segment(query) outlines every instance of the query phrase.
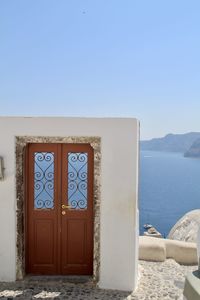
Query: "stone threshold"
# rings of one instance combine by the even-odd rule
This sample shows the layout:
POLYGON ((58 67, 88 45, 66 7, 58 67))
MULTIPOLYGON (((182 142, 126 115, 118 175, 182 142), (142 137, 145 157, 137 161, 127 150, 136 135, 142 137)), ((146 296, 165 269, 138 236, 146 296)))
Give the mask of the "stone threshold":
POLYGON ((74 275, 47 275, 49 276, 43 275, 26 275, 23 280, 18 280, 26 283, 39 283, 37 282, 44 283, 59 283, 64 284, 64 283, 83 284, 95 284, 95 281, 94 281, 92 276, 84 275, 80 276, 74 275))

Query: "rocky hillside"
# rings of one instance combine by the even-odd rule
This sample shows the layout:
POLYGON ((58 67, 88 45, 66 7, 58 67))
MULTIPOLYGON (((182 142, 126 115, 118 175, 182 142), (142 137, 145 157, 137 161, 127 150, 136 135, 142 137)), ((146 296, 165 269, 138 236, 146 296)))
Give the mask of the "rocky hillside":
POLYGON ((184 153, 184 156, 187 157, 193 157, 200 158, 200 138, 196 140, 189 149, 189 150, 184 153))
MULTIPOLYGON (((187 153, 188 149, 190 149, 194 142, 198 140, 200 144, 200 132, 189 132, 191 133, 181 134, 169 134, 162 138, 156 138, 146 141, 141 141, 140 146, 141 146, 141 150, 164 151, 171 152, 178 152, 187 153)), ((200 145, 199 147, 199 154, 200 152, 200 145)), ((186 154, 186 156, 190 156, 188 155, 186 154)))

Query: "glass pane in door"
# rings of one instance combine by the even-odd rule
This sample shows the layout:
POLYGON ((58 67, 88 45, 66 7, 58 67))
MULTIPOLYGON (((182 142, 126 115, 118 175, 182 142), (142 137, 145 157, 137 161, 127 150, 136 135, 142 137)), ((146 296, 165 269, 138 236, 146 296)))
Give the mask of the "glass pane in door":
POLYGON ((37 209, 50 209, 54 208, 54 153, 52 152, 35 152, 34 155, 34 208, 37 209))
POLYGON ((68 205, 70 205, 72 209, 87 209, 87 193, 88 171, 88 153, 82 152, 69 152, 68 155, 68 205))

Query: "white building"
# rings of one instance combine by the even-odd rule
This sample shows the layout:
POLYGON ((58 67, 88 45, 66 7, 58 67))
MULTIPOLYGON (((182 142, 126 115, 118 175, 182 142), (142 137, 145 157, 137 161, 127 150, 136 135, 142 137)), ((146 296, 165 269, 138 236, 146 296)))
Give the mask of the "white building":
POLYGON ((133 291, 137 284, 138 238, 139 234, 138 217, 138 153, 139 125, 137 120, 132 118, 76 118, 54 117, 0 117, 0 156, 3 160, 3 178, 0 182, 0 281, 11 281, 22 278, 27 274, 60 274, 92 275, 101 288, 106 288, 133 291))

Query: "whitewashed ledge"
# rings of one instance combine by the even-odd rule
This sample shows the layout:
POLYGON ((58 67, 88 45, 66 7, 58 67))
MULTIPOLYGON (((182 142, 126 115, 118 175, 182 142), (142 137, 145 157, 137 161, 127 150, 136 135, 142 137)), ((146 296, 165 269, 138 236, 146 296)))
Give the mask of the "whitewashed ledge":
POLYGON ((139 262, 140 278, 137 290, 133 294, 126 299, 131 300, 167 300, 172 299, 183 300, 183 292, 185 280, 187 273, 192 271, 197 270, 198 266, 188 266, 180 265, 172 259, 168 259, 163 262, 153 262, 140 260, 139 262))

